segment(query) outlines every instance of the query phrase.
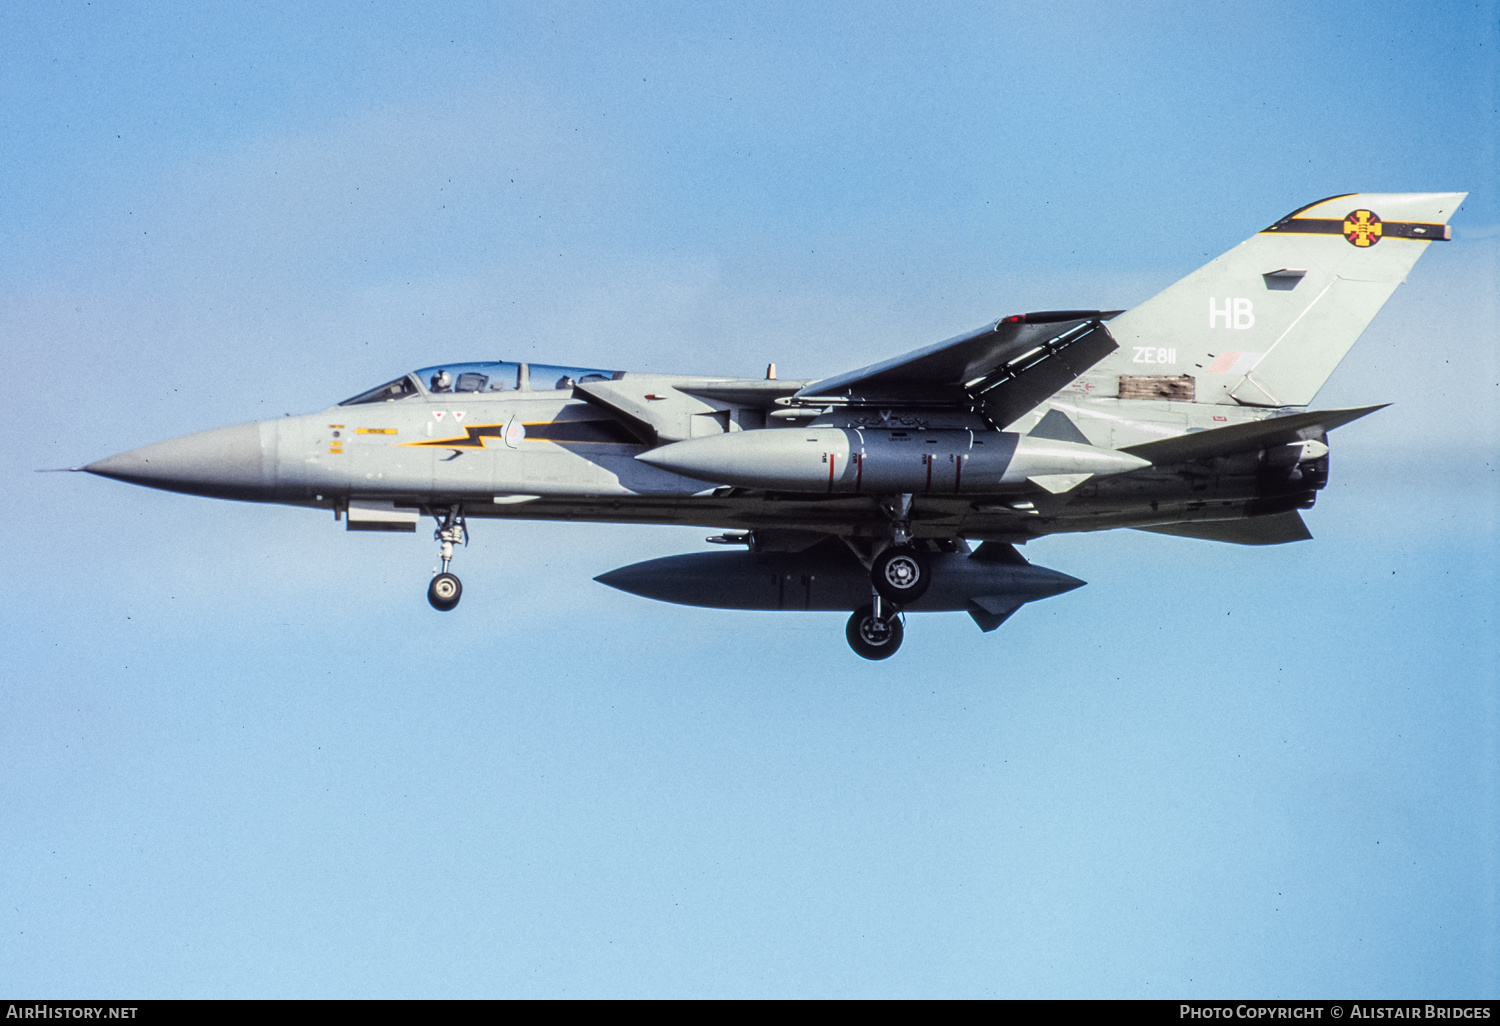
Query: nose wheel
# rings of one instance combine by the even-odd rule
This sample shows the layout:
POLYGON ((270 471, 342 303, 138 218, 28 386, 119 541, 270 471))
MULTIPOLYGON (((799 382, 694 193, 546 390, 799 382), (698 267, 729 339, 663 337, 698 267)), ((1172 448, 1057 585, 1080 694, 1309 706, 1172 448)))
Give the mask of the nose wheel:
POLYGON ((428 587, 428 601, 438 611, 449 611, 456 607, 462 595, 462 584, 457 576, 445 571, 435 576, 428 587))
POLYGON ((465 520, 460 504, 449 508, 444 517, 439 518, 433 513, 439 524, 433 538, 440 543, 441 570, 435 574, 429 585, 427 597, 430 604, 439 611, 450 611, 458 605, 462 594, 462 584, 458 577, 448 570, 453 557, 455 544, 468 544, 468 534, 465 520))

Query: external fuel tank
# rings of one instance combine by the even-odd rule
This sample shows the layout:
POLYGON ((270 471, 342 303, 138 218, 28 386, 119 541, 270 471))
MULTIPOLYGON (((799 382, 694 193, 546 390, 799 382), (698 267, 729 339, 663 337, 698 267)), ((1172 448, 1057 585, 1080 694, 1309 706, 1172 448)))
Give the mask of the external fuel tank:
POLYGON ((674 443, 640 454, 637 459, 696 479, 721 484, 778 490, 847 493, 979 494, 1010 490, 1031 480, 1055 492, 1060 477, 1071 487, 1088 477, 1122 473, 1148 466, 1149 462, 1126 453, 1085 444, 997 431, 962 429, 922 429, 813 426, 728 433, 674 443))

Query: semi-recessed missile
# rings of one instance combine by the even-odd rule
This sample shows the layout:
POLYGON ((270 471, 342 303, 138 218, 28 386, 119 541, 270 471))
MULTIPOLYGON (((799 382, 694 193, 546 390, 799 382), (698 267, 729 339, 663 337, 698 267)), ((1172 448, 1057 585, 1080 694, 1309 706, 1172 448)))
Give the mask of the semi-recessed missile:
MULTIPOLYGON (((754 610, 852 610, 871 600, 869 574, 842 543, 832 540, 801 552, 705 552, 666 557, 622 567, 597 577, 597 581, 629 593, 671 603, 716 608, 754 610)), ((976 553, 927 553, 933 583, 926 594, 906 608, 914 612, 967 611, 985 630, 991 630, 1022 605, 1081 587, 1085 582, 1059 572, 1029 564, 1009 546, 986 542, 976 553)))
POLYGON ((1124 473, 1150 465, 1149 461, 1117 450, 1008 432, 956 430, 918 430, 818 427, 771 429, 721 434, 673 443, 638 455, 636 459, 690 477, 718 484, 793 491, 962 494, 1013 491, 1028 480, 1052 492, 1069 490, 1089 477, 1124 473))

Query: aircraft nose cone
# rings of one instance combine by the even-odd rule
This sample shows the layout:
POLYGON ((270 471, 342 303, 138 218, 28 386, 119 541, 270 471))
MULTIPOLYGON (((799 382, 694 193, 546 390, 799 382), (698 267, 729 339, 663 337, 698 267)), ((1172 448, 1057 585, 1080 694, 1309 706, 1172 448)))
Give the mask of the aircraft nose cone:
POLYGON ((186 435, 123 452, 88 465, 82 469, 94 474, 150 487, 207 496, 236 499, 268 498, 272 486, 259 423, 249 423, 186 435))

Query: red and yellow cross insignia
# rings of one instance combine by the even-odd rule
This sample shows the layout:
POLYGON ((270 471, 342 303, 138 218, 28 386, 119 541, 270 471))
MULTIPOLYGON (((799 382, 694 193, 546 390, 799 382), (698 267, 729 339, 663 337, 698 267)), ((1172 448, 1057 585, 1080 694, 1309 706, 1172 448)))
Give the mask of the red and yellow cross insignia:
POLYGON ((1352 212, 1344 219, 1342 227, 1343 233, 1348 242, 1358 247, 1364 248, 1372 246, 1378 242, 1382 236, 1382 224, 1380 218, 1370 210, 1359 209, 1352 212))

